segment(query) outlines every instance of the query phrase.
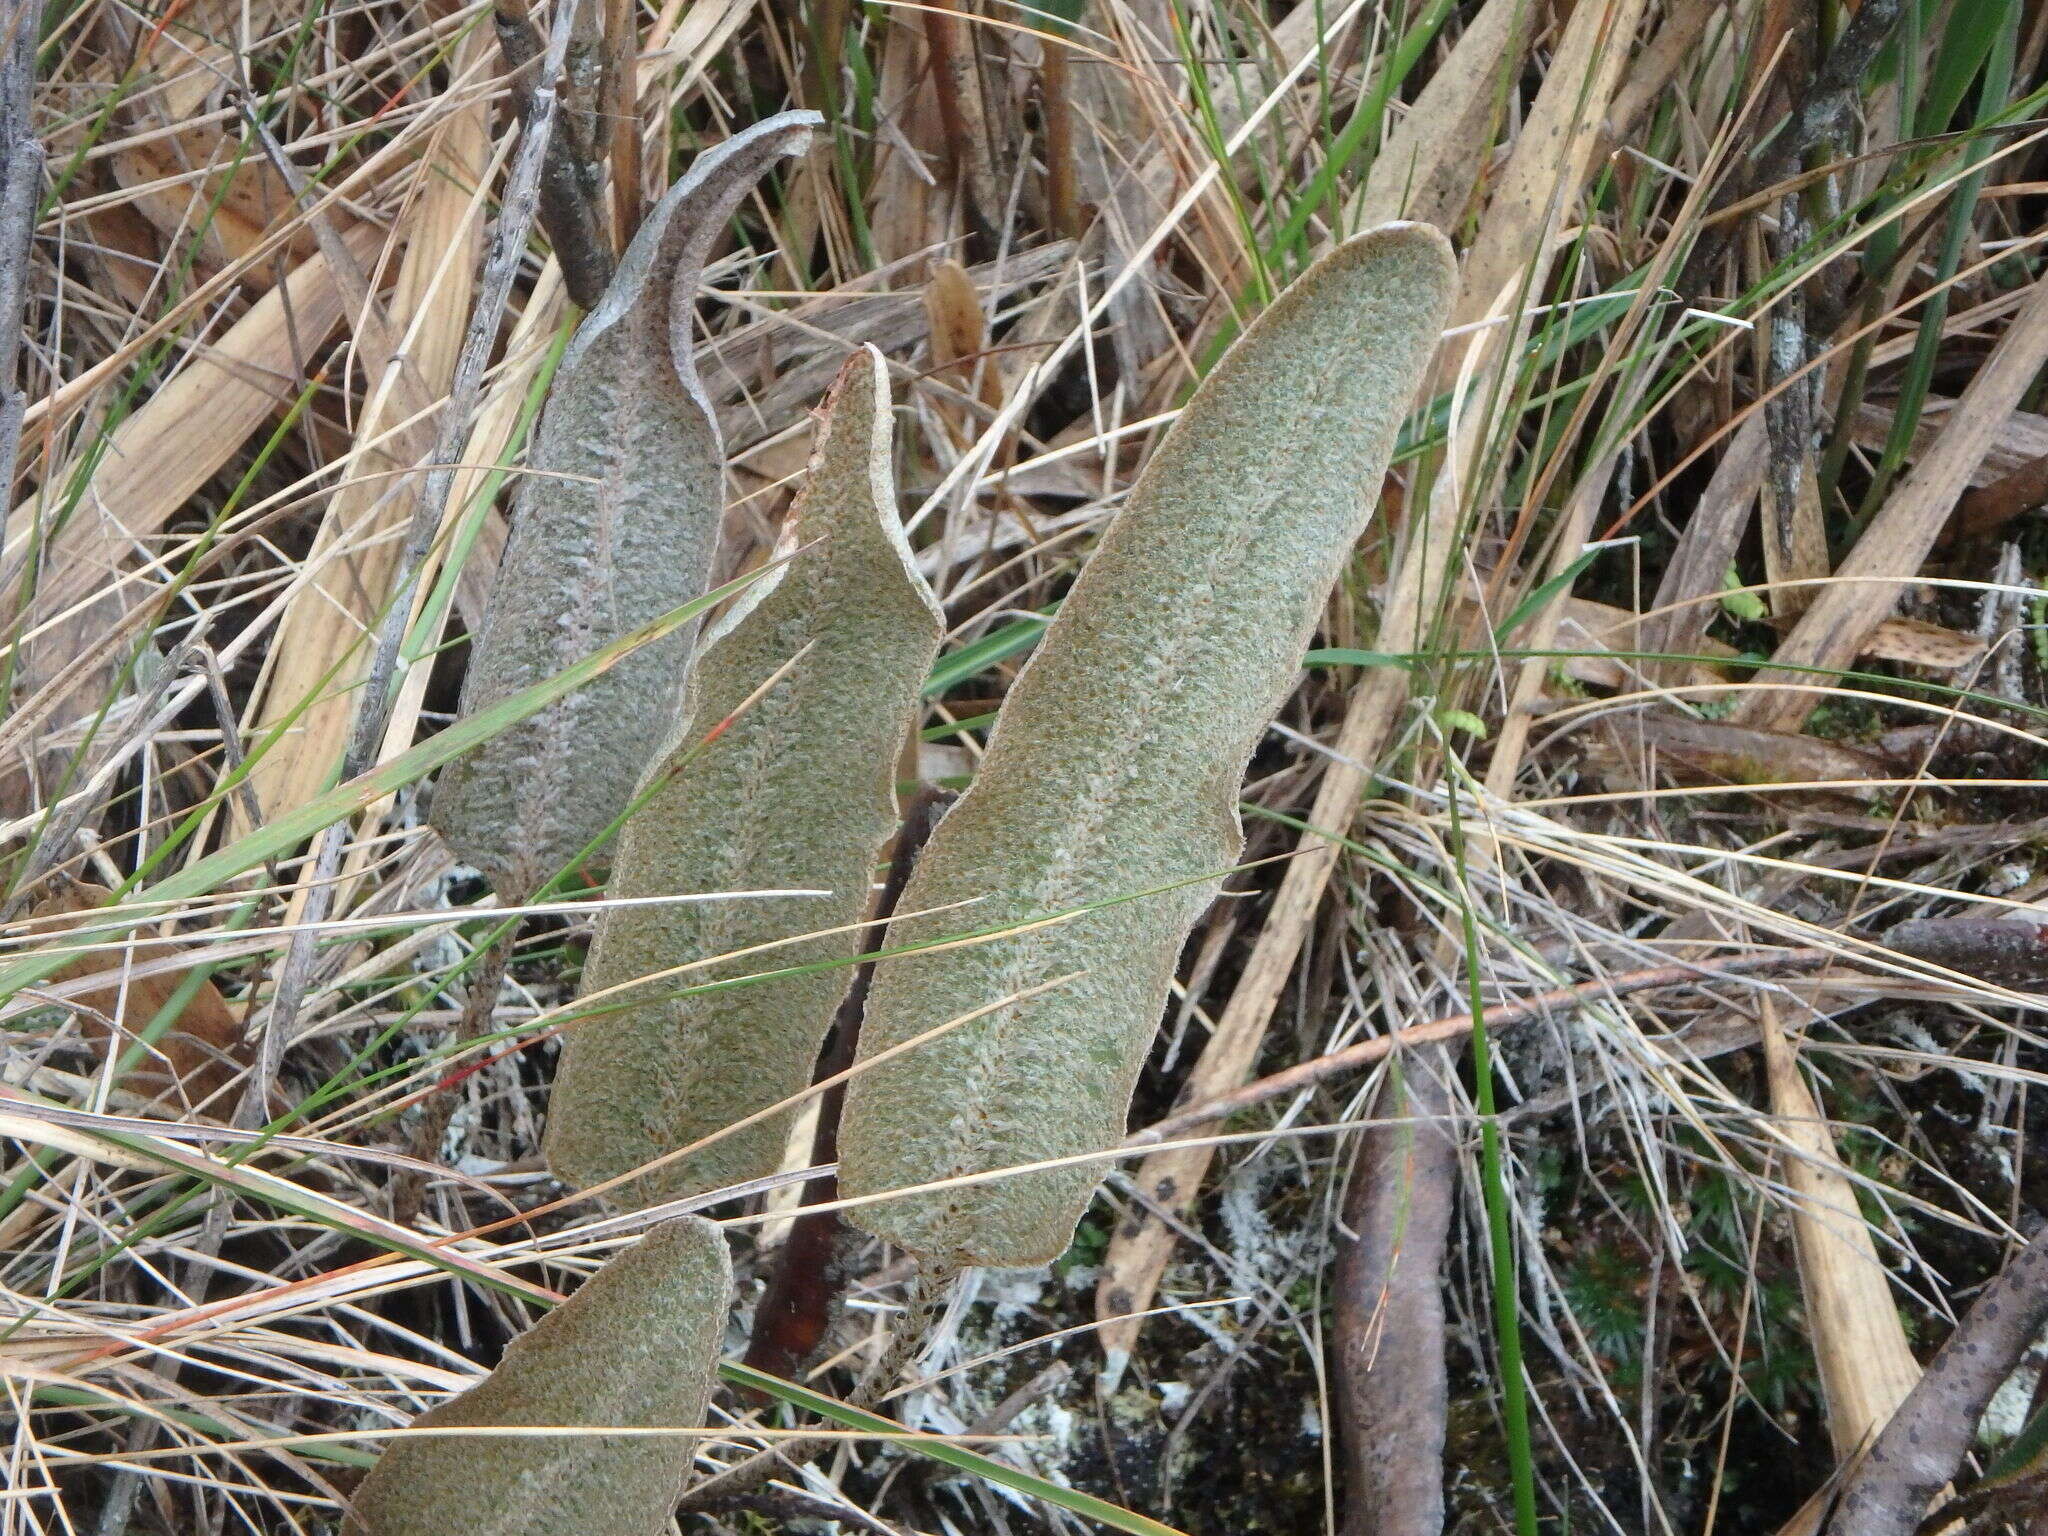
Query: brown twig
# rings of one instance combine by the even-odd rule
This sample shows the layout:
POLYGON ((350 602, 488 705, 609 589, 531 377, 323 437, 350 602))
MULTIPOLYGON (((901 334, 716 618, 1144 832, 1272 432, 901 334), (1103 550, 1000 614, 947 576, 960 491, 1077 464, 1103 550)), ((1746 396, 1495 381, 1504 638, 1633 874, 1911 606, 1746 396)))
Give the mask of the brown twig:
POLYGON ((1388 1119, 1361 1135, 1345 1200, 1333 1282, 1333 1368, 1346 1476, 1344 1536, 1437 1536, 1444 1528, 1443 1460, 1448 1410, 1444 1309, 1439 1274, 1448 1233, 1458 1166, 1458 1141, 1448 1128, 1455 1057, 1442 1045, 1402 1053, 1398 1071, 1377 1097, 1373 1117, 1388 1119))
POLYGON ((643 169, 639 101, 637 10, 634 0, 606 0, 604 28, 603 94, 605 119, 609 121, 615 248, 622 252, 636 233, 644 215, 642 192, 643 169))
MULTIPOLYGON (((1791 106, 1734 190, 1737 204, 1756 199, 1761 189, 1774 189, 1804 172, 1810 155, 1836 142, 1861 100, 1860 84, 1898 22, 1904 0, 1865 0, 1810 76, 1786 93, 1791 106)), ((1701 287, 1720 266, 1739 224, 1719 213, 1711 215, 1689 259, 1678 286, 1687 293, 1701 287)), ((1773 59, 1779 51, 1762 38, 1753 55, 1761 60, 1773 59)), ((1832 172, 1824 169, 1807 173, 1816 182, 1832 172)))
POLYGON ((1903 0, 1865 0, 1814 73, 1810 88, 1800 91, 1795 116, 1761 161, 1757 181, 1766 184, 1781 180, 1800 169, 1808 153, 1838 140, 1860 100, 1860 83, 1889 38, 1901 14, 1903 0))
MULTIPOLYGON (((822 1346, 843 1292, 842 1253, 846 1229, 835 1211, 802 1213, 794 1219, 756 1313, 745 1364, 773 1375, 792 1380, 822 1346)), ((891 916, 919 853, 954 795, 925 787, 909 805, 874 914, 878 921, 891 916)), ((860 964, 837 1013, 832 1034, 812 1079, 817 1082, 842 1074, 853 1065, 874 962, 860 964)), ((844 1085, 827 1090, 820 1098, 812 1155, 813 1165, 836 1164, 838 1127, 844 1096, 844 1085)), ((839 1198, 836 1175, 827 1173, 809 1182, 806 1205, 832 1204, 839 1198)), ((880 921, 869 929, 864 952, 871 953, 885 942, 886 926, 880 921)))
POLYGON ((983 102, 979 72, 973 50, 953 0, 936 0, 923 14, 937 103, 944 131, 944 147, 951 178, 972 228, 992 243, 1002 226, 1002 199, 992 153, 991 132, 983 102))
POLYGON ((1957 1474, 1987 1405, 2048 1320, 2048 1227, 2043 1228, 1976 1300, 1849 1478, 1827 1529, 1830 1536, 1910 1536, 1941 1489, 1957 1474))
MULTIPOLYGON (((1397 1050, 1462 1038, 1473 1029, 1473 1015, 1466 1013, 1419 1024, 1312 1059, 1166 1117, 1126 1139, 1127 1148, 1169 1141, 1247 1109, 1374 1065, 1397 1050)), ((1702 963, 1676 963, 1587 981, 1486 1010, 1482 1018, 1491 1031, 1568 1009, 1640 992, 1768 972, 1804 973, 1847 958, 1835 950, 1816 947, 1776 951, 1702 963)))
POLYGON ((1073 109, 1069 80, 1070 49, 1065 41, 1048 31, 1040 36, 1043 53, 1039 84, 1040 106, 1046 167, 1045 190, 1049 223, 1056 234, 1075 239, 1082 233, 1076 183, 1073 109))
POLYGON ((1908 920, 1895 925, 1884 935, 1885 944, 1899 953, 1952 970, 1996 981, 2028 981, 2048 977, 2048 924, 2007 918, 1952 917, 1908 920))
POLYGON ((579 4, 558 78, 542 79, 542 45, 524 0, 498 0, 493 15, 500 48, 513 78, 514 99, 530 116, 533 94, 542 82, 554 87, 561 97, 539 180, 538 219, 552 247, 571 299, 586 311, 596 306, 610 282, 616 265, 602 210, 602 165, 611 137, 600 133, 603 80, 600 0, 579 4))
POLYGON ((1995 536, 2019 516, 2048 504, 2048 454, 2028 461, 1992 483, 1967 491, 1958 504, 1948 530, 1947 541, 1980 542, 1995 536))
MULTIPOLYGON (((1828 548, 1814 476, 1812 431, 1821 373, 1805 369, 1811 353, 1806 288, 1798 284, 1772 309, 1768 329, 1768 393, 1764 409, 1769 447, 1762 526, 1767 580, 1772 584, 1772 612, 1787 616, 1803 608, 1811 590, 1801 583, 1828 575, 1828 548)), ((1782 200, 1774 246, 1780 264, 1792 260, 1811 232, 1799 193, 1782 200)))
POLYGON ((33 132, 31 113, 36 51, 42 12, 41 0, 12 0, 0 8, 1 47, 0 62, 0 487, 5 489, 9 503, 27 397, 16 378, 37 202, 44 162, 44 148, 33 132))

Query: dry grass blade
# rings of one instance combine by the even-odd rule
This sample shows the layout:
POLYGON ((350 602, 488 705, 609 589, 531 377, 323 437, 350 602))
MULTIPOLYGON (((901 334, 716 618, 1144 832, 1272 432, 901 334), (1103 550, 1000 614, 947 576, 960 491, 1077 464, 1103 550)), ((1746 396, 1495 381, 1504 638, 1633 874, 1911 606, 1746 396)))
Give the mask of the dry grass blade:
POLYGON ((1836 1455, 1845 1464, 1864 1449, 1918 1382, 1921 1373, 1898 1316, 1889 1275, 1880 1257, 1827 1124, 1800 1071, 1797 1049, 1779 1021, 1775 999, 1761 997, 1764 1053, 1773 1115, 1787 1148, 1781 1164, 1795 1200, 1792 1213, 1807 1313, 1836 1455))
MULTIPOLYGON (((257 802, 265 811, 289 812, 316 796, 336 771, 352 710, 352 686, 366 668, 375 619, 388 601, 419 486, 413 471, 433 448, 432 407, 446 398, 464 334, 481 243, 488 148, 488 103, 479 97, 447 116, 432 152, 418 164, 412 200, 402 224, 407 236, 385 327, 398 342, 395 352, 366 357, 373 380, 351 454, 307 561, 307 581, 281 620, 259 726, 266 731, 292 725, 257 764, 252 776, 257 802)), ((451 89, 466 92, 484 52, 481 35, 468 39, 454 57, 451 89)))
POLYGON ((1522 0, 1487 0, 1387 139, 1359 193, 1351 215, 1353 227, 1367 227, 1397 217, 1452 228, 1470 200, 1480 167, 1472 146, 1491 141, 1493 124, 1505 104, 1504 77, 1521 55, 1521 43, 1531 20, 1531 8, 1522 0))
MULTIPOLYGON (((98 705, 113 674, 103 664, 78 677, 68 671, 90 638, 144 599, 153 583, 130 573, 139 554, 146 561, 165 524, 243 447, 244 441, 305 387, 296 368, 304 347, 324 341, 344 319, 342 288, 323 256, 311 256, 214 341, 196 348, 189 362, 114 430, 96 463, 81 459, 48 475, 42 492, 16 507, 6 525, 6 591, 19 592, 19 573, 32 562, 36 572, 26 618, 24 677, 37 683, 63 681, 62 691, 44 701, 41 731, 50 737, 98 705), (194 419, 207 422, 205 433, 190 430, 194 419)), ((375 232, 363 230, 345 241, 359 260, 375 248, 375 232)))

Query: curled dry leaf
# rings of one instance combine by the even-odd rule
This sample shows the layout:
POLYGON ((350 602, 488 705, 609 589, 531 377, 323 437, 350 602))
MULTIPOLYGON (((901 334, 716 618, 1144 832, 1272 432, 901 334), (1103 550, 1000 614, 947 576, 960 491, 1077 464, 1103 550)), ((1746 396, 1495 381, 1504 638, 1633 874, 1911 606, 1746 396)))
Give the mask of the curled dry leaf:
MULTIPOLYGON (((790 901, 652 904, 612 909, 604 915, 583 977, 586 994, 807 931, 842 928, 862 918, 879 849, 894 828, 893 769, 940 642, 943 618, 915 563, 894 507, 888 372, 872 347, 851 359, 833 389, 806 485, 792 516, 796 558, 750 589, 695 657, 680 728, 641 781, 646 800, 627 822, 609 889, 617 897, 768 888, 829 889, 831 896, 790 901), (713 746, 699 744, 726 721, 713 746)), ((547 1144, 550 1163, 564 1179, 587 1184, 619 1175, 803 1090, 852 971, 844 966, 721 991, 673 996, 678 986, 854 956, 860 935, 842 932, 682 976, 663 976, 571 1029, 554 1089, 547 1144)), ((788 1127, 781 1117, 755 1125, 629 1187, 634 1202, 708 1190, 774 1172, 788 1127)))
MULTIPOLYGON (((111 205, 108 214, 142 222, 153 231, 151 267, 189 246, 203 270, 246 263, 240 280, 247 289, 265 290, 283 268, 311 259, 317 244, 310 228, 292 219, 297 206, 290 187, 269 159, 252 149, 228 105, 244 64, 229 38, 270 36, 282 21, 296 21, 290 7, 263 0, 245 7, 233 0, 202 0, 179 11, 174 28, 140 37, 133 75, 114 95, 117 118, 129 132, 113 139, 107 161, 115 182, 129 192, 129 200, 111 205), (289 223, 287 263, 247 259, 289 223)), ((354 213, 342 206, 326 214, 342 230, 358 224, 354 213)))
POLYGON ((930 326, 930 350, 934 367, 952 372, 964 380, 971 377, 975 364, 988 342, 980 296, 970 275, 957 261, 948 260, 934 265, 924 291, 924 303, 930 326))
MULTIPOLYGON (((236 1017, 213 982, 204 979, 120 1086, 142 1097, 168 1096, 178 1105, 202 1106, 234 1079, 248 1063, 236 1017)), ((189 972, 124 976, 118 948, 85 954, 50 975, 51 985, 103 975, 107 985, 69 997, 85 1037, 104 1051, 109 1045, 109 1021, 122 1032, 112 1048, 117 1057, 128 1049, 186 983, 189 972)), ((30 910, 33 931, 47 931, 52 919, 95 911, 111 902, 114 892, 97 884, 69 879, 30 910)))
POLYGON ((393 1441, 351 1502, 344 1536, 556 1536, 573 1531, 650 1536, 667 1528, 697 1447, 689 1436, 604 1437, 601 1428, 693 1428, 703 1425, 733 1293, 730 1257, 720 1229, 699 1217, 683 1217, 655 1227, 509 1346, 500 1365, 482 1383, 414 1420, 413 1428, 556 1426, 579 1432, 552 1436, 421 1436, 393 1441))
MULTIPOLYGON (((696 375, 692 337, 694 300, 703 261, 734 207, 775 160, 801 151, 819 118, 811 112, 778 114, 703 154, 651 212, 632 243, 602 304, 588 316, 562 359, 522 490, 517 518, 465 682, 461 712, 472 716, 697 596, 706 586, 722 509, 722 450, 715 418, 696 375)), ((651 645, 450 767, 435 795, 431 819, 460 857, 480 869, 507 900, 522 899, 596 839, 625 808, 635 781, 672 720, 677 681, 694 635, 687 627, 651 645)))
MULTIPOLYGON (((1295 681, 1303 648, 1349 550, 1369 519, 1401 419, 1436 346, 1455 275, 1447 242, 1424 225, 1388 225, 1337 247, 1280 297, 1204 382, 1167 436, 1009 696, 975 784, 937 830, 890 929, 892 946, 1107 904, 1064 922, 880 965, 860 1047, 863 1061, 977 1008, 991 1011, 932 1043, 862 1074, 849 1085, 841 1177, 847 1194, 870 1195, 1114 1146, 1184 938, 1241 848, 1236 796, 1253 744, 1295 681), (972 908, 923 917, 914 914, 968 900, 972 908)), ((1063 1250, 1101 1172, 1081 1166, 890 1200, 851 1213, 865 1229, 940 1261, 1016 1265, 1046 1262, 1063 1250)))

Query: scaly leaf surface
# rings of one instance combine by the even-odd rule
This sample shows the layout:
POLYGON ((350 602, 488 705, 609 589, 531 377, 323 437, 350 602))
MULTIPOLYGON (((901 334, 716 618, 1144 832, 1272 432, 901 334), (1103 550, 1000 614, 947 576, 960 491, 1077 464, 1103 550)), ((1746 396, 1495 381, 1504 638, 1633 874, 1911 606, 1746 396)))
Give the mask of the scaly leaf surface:
POLYGON ((602 1436, 597 1428, 695 1428, 703 1426, 733 1292, 730 1258, 722 1232, 702 1217, 682 1217, 656 1226, 508 1346, 499 1366, 478 1385, 415 1419, 413 1428, 552 1427, 586 1431, 552 1436, 419 1436, 394 1439, 351 1502, 345 1536, 560 1536, 569 1532, 653 1536, 667 1528, 699 1442, 691 1436, 602 1436))
MULTIPOLYGON (((870 347, 849 361, 834 387, 790 533, 799 550, 787 565, 755 585, 703 644, 691 669, 684 722, 641 783, 646 798, 625 826, 608 894, 635 898, 717 890, 826 889, 831 896, 783 901, 628 905, 605 912, 583 976, 586 996, 690 963, 861 920, 880 848, 897 823, 892 780, 944 627, 935 599, 917 571, 894 504, 888 376, 881 355, 870 347), (701 740, 729 719, 710 746, 701 740)), ((674 976, 622 994, 627 1006, 586 1019, 570 1030, 552 1095, 547 1153, 562 1178, 585 1185, 625 1173, 803 1090, 852 971, 841 966, 744 987, 677 997, 674 976)), ((615 1196, 636 1204, 720 1187, 774 1172, 789 1124, 777 1115, 635 1182, 615 1196)), ((860 934, 845 931, 688 973, 689 984, 853 956, 860 934)))
MULTIPOLYGON (((1236 797, 1255 742, 1295 682, 1304 648, 1350 549, 1369 521, 1401 420, 1436 347, 1455 280, 1449 246, 1433 228, 1393 223, 1332 250, 1267 310, 1199 388, 1147 467, 1007 699, 973 786, 939 826, 901 900, 892 947, 1110 902, 1067 921, 971 945, 895 958, 879 967, 861 1039, 861 1059, 1062 976, 1074 979, 976 1019, 851 1081, 841 1135, 842 1191, 859 1197, 1106 1149, 1116 1143, 1186 935, 1242 849, 1236 797), (970 908, 918 917, 944 904, 971 901, 970 908)), ((910 1195, 847 1212, 867 1230, 940 1262, 1020 1266, 1048 1262, 1062 1252, 1103 1170, 1092 1164, 910 1195)))
MULTIPOLYGON (((694 365, 693 308, 704 260, 735 206, 774 162, 804 148, 817 114, 791 111, 766 120, 702 154, 648 215, 600 305, 585 319, 562 359, 521 489, 512 532, 465 678, 461 712, 469 716, 549 676, 701 593, 707 584, 723 507, 723 456, 716 420, 694 365)), ((670 724, 695 629, 686 627, 647 647, 586 687, 496 737, 451 767, 436 790, 430 818, 460 858, 481 870, 506 901, 523 900, 605 830, 625 807, 633 785, 670 724)))

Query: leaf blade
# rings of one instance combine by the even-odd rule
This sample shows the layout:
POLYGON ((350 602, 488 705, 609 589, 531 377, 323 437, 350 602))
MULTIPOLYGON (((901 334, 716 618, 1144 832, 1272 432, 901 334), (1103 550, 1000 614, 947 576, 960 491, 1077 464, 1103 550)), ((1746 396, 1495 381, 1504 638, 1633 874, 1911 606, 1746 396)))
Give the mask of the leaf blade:
MULTIPOLYGON (((1371 509, 1413 390, 1433 355, 1454 280, 1448 243, 1424 226, 1392 224, 1340 246, 1275 303, 1210 375, 1159 449, 1010 694, 974 786, 940 825, 902 901, 913 914, 977 897, 976 925, 1021 919, 1122 891, 1157 890, 1231 865, 1241 845, 1235 793, 1258 735, 1291 686, 1316 617, 1371 509)), ((841 1138, 843 1188, 863 1196, 1113 1145, 1185 936, 1217 888, 1204 881, 1014 938, 880 966, 860 1046, 864 1060, 972 1007, 1021 993, 1053 976, 1086 973, 1068 986, 1001 1011, 853 1080, 841 1138)), ((1044 1173, 862 1207, 853 1219, 873 1233, 944 1261, 1024 1266, 1058 1256, 1096 1183, 1092 1168, 1044 1173)), ((946 918, 892 924, 891 943, 927 938, 946 918)))
MULTIPOLYGON (((502 1362, 483 1382, 415 1419, 413 1428, 528 1426, 650 1428, 699 1426, 705 1419, 733 1288, 730 1256, 719 1228, 700 1217, 684 1216, 653 1228, 509 1346, 502 1362)), ((689 1437, 565 1435, 557 1437, 424 1436, 396 1441, 382 1456, 352 1500, 347 1531, 358 1536, 433 1536, 457 1530, 484 1536, 555 1536, 575 1529, 652 1536, 666 1527, 696 1450, 689 1437)))
MULTIPOLYGON (((800 152, 820 118, 800 111, 771 117, 704 153, 650 212, 600 305, 587 317, 561 361, 533 451, 536 474, 523 482, 515 523, 463 687, 462 712, 469 715, 580 658, 608 639, 697 596, 707 583, 723 508, 723 452, 715 416, 695 372, 691 330, 694 297, 708 249, 734 207, 775 160, 800 152)), ((604 831, 628 802, 634 782, 672 719, 673 684, 688 660, 694 631, 682 627, 587 689, 508 731, 449 769, 436 795, 431 819, 460 857, 480 869, 507 900, 520 900, 604 831)))
MULTIPOLYGON (((899 524, 891 476, 892 435, 886 363, 871 347, 852 358, 833 388, 806 487, 792 514, 793 539, 805 548, 772 580, 759 583, 698 651, 681 726, 641 780, 646 800, 625 826, 609 894, 630 898, 729 888, 825 888, 834 894, 789 905, 656 903, 608 909, 583 972, 586 995, 809 930, 847 929, 864 915, 876 855, 895 824, 894 760, 909 732, 944 624, 899 524), (697 750, 707 728, 729 720, 713 747, 697 750), (756 698, 763 676, 777 680, 756 698)), ((553 1093, 546 1152, 560 1177, 585 1185, 606 1181, 801 1092, 852 973, 841 966, 729 991, 677 992, 655 985, 568 1034, 553 1093)), ((685 1195, 761 1177, 776 1168, 787 1120, 765 1120, 615 1194, 628 1205, 685 1195)), ((782 952, 792 965, 851 958, 859 935, 840 930, 782 952)))

